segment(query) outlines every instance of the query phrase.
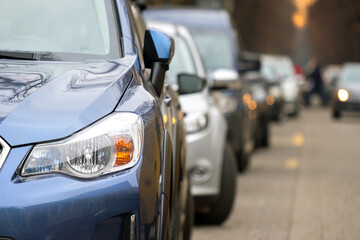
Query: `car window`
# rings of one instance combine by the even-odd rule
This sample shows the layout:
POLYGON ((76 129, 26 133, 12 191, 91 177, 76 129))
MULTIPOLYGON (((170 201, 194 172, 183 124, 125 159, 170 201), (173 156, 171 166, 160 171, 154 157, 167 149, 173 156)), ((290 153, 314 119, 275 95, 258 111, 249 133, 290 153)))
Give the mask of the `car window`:
POLYGON ((263 62, 261 69, 261 73, 264 77, 267 80, 271 82, 274 82, 276 79, 276 75, 275 70, 271 65, 264 63, 263 62))
POLYGON ((345 68, 341 74, 340 77, 340 81, 343 82, 360 82, 360 68, 345 68))
POLYGON ((142 49, 144 46, 145 35, 146 25, 144 20, 138 7, 137 7, 135 3, 131 4, 131 11, 134 19, 134 23, 136 27, 139 37, 141 44, 142 49))
POLYGON ((292 62, 290 62, 286 60, 282 60, 281 63, 281 68, 280 66, 279 70, 283 77, 288 77, 286 78, 294 76, 294 72, 293 67, 291 63, 292 62))
POLYGON ((114 28, 115 22, 111 8, 111 1, 99 0, 64 0, 60 1, 38 0, 0 0, 0 51, 40 52, 47 53, 51 53, 57 59, 73 60, 68 55, 89 55, 82 59, 103 58, 99 56, 107 56, 112 59, 119 58, 119 47, 112 49, 115 42, 117 43, 116 34, 111 34, 111 29, 114 28))
POLYGON ((138 8, 137 7, 133 2, 130 6, 129 11, 129 15, 132 29, 134 33, 135 43, 138 53, 140 64, 143 71, 145 70, 145 65, 143 55, 142 56, 143 51, 145 34, 146 27, 138 8))
POLYGON ((213 30, 215 31, 192 30, 191 33, 199 50, 200 54, 202 58, 206 69, 209 70, 220 68, 233 68, 233 59, 231 43, 228 34, 223 31, 219 31, 213 30))
POLYGON ((179 36, 175 36, 174 38, 175 42, 175 50, 174 55, 170 64, 169 69, 166 74, 168 81, 173 84, 177 84, 177 75, 180 73, 196 74, 196 67, 190 50, 185 40, 179 36))

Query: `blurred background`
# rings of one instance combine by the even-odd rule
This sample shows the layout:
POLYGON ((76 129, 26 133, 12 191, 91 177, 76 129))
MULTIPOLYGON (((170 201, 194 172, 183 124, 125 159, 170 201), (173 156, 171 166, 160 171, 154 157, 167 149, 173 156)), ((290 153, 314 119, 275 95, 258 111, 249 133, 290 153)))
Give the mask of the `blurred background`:
POLYGON ((360 0, 148 0, 149 6, 168 5, 181 5, 196 6, 216 9, 221 8, 228 10, 235 22, 237 29, 241 34, 241 38, 247 51, 258 52, 269 54, 281 54, 288 55, 297 63, 304 65, 310 57, 316 57, 323 65, 332 64, 340 64, 344 62, 351 62, 360 61, 360 0))
MULTIPOLYGON (((265 68, 268 57, 282 58, 288 55, 288 67, 279 66, 280 73, 287 67, 291 76, 282 76, 277 86, 273 84, 267 89, 269 96, 275 96, 270 88, 280 88, 285 102, 291 102, 285 98, 292 98, 297 107, 296 112, 288 112, 270 124, 269 143, 265 148, 256 149, 251 156, 251 165, 245 173, 237 175, 237 194, 232 213, 227 221, 219 226, 196 225, 192 239, 235 239, 282 240, 359 239, 360 231, 360 206, 358 202, 360 195, 360 154, 358 150, 360 139, 360 113, 360 92, 360 0, 148 0, 149 9, 153 8, 171 6, 219 9, 225 9, 232 17, 243 50, 261 54, 261 66, 265 68), (349 113, 340 120, 342 110, 349 110, 349 113), (313 101, 314 92, 319 96, 313 101), (324 101, 321 107, 320 98, 324 101)), ((251 86, 252 91, 257 87, 251 86)), ((281 60, 268 60, 269 62, 281 60)))

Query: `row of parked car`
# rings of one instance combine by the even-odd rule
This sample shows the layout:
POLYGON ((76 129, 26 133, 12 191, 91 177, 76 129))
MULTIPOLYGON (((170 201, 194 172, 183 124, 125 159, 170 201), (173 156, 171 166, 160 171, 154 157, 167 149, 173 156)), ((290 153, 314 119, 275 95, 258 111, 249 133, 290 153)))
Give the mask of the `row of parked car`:
POLYGON ((269 146, 270 133, 269 126, 271 120, 280 121, 283 115, 298 115, 300 106, 300 85, 291 60, 288 56, 263 55, 245 52, 239 42, 230 17, 226 11, 198 9, 160 8, 143 11, 147 26, 161 30, 175 39, 175 54, 167 74, 168 78, 174 89, 178 89, 180 102, 186 115, 184 119, 187 132, 186 140, 187 144, 187 167, 191 186, 191 192, 195 199, 195 209, 197 222, 213 224, 221 224, 230 214, 235 195, 236 175, 236 168, 241 172, 245 171, 249 164, 251 154, 256 148, 269 146), (194 85, 190 88, 191 83, 185 84, 182 79, 185 74, 189 79, 189 74, 193 76, 191 81, 194 85))
POLYGON ((115 239, 190 239, 195 213, 197 221, 210 224, 222 224, 230 215, 235 196, 237 171, 244 172, 249 165, 250 155, 256 148, 269 146, 270 133, 269 124, 271 120, 280 120, 284 114, 299 115, 299 88, 290 57, 246 53, 240 45, 228 14, 224 11, 185 9, 149 9, 141 12, 138 3, 125 0, 110 1, 98 0, 59 1, 55 2, 37 1, 15 2, 11 0, 1 0, 0 7, 4 14, 0 14, 0 186, 0 239, 115 239))

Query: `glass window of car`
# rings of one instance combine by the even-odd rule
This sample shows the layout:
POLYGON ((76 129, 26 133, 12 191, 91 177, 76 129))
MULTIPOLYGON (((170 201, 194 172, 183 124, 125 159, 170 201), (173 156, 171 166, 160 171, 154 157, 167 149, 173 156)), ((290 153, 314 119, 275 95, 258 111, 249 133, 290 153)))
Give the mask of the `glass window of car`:
POLYGON ((166 74, 167 78, 168 79, 170 83, 178 85, 177 84, 177 75, 181 73, 196 74, 196 67, 190 50, 185 40, 179 36, 175 36, 174 38, 175 44, 175 50, 174 55, 170 64, 169 69, 166 74))
POLYGON ((359 82, 360 84, 360 67, 358 68, 345 68, 342 72, 340 76, 340 81, 343 82, 359 82))
POLYGON ((223 31, 215 31, 217 30, 211 31, 194 30, 191 32, 194 38, 196 44, 198 48, 206 69, 211 70, 221 68, 233 68, 233 56, 231 42, 229 37, 227 33, 223 31))
POLYGON ((276 81, 277 75, 276 77, 276 73, 274 67, 268 64, 263 63, 261 69, 261 73, 266 80, 270 82, 272 82, 276 81))
POLYGON ((294 75, 294 71, 292 63, 290 61, 283 59, 285 60, 282 60, 280 64, 279 71, 283 77, 290 78, 288 77, 293 77, 294 75))
POLYGON ((39 0, 0 0, 0 51, 30 52, 37 53, 44 53, 42 58, 51 58, 45 60, 74 60, 109 59, 120 58, 120 50, 118 36, 110 31, 116 28, 112 5, 112 1, 98 0, 63 0, 59 1, 39 0))
POLYGON ((138 53, 139 60, 141 67, 141 68, 144 72, 145 68, 145 65, 143 55, 143 51, 145 34, 146 26, 140 13, 135 3, 131 3, 131 4, 128 9, 129 10, 129 14, 131 25, 134 35, 135 43, 138 53))

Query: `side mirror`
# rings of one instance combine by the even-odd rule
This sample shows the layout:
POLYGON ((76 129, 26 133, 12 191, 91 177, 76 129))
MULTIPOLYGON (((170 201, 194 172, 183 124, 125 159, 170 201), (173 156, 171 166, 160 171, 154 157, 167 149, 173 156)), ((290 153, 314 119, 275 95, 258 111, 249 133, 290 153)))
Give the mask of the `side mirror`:
POLYGON ((205 83, 204 79, 201 78, 196 75, 190 74, 180 74, 179 73, 178 78, 179 94, 188 94, 200 92, 204 89, 205 85, 205 83))
POLYGON ((256 59, 244 59, 239 65, 239 72, 242 73, 248 72, 251 71, 260 71, 261 67, 261 63, 260 60, 256 59))
POLYGON ((230 88, 239 87, 240 84, 239 75, 236 71, 229 69, 216 69, 211 75, 211 77, 213 81, 213 88, 217 89, 226 88, 230 88))
POLYGON ((147 5, 146 0, 133 0, 131 1, 138 5, 139 9, 142 11, 146 9, 147 7, 147 5))
POLYGON ((164 82, 165 76, 165 72, 169 69, 169 65, 174 54, 174 40, 166 34, 159 31, 151 29, 147 29, 145 33, 145 37, 143 53, 145 67, 151 69, 151 81, 155 89, 160 97, 164 82))

